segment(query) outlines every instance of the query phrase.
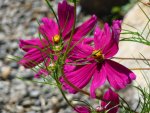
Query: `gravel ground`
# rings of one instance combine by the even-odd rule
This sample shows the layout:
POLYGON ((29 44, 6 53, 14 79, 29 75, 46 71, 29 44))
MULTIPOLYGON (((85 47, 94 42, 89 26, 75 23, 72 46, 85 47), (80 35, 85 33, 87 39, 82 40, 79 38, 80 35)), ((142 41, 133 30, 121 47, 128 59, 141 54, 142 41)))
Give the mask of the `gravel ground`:
MULTIPOLYGON (((52 15, 49 10, 44 0, 8 0, 0 0, 0 39, 15 39, 19 37, 26 36, 33 36, 33 34, 38 30, 36 29, 38 25, 36 21, 36 19, 39 19, 44 16, 51 17, 52 17, 52 15)), ((52 2, 52 6, 53 4, 55 11, 57 7, 57 5, 56 4, 58 0, 54 1, 56 2, 52 2)))

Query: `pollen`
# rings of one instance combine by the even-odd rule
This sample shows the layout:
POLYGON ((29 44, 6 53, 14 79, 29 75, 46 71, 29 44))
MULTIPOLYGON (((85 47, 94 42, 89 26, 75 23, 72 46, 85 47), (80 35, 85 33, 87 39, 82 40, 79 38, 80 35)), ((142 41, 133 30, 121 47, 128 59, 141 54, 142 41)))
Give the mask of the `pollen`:
POLYGON ((59 35, 55 35, 53 38, 53 42, 57 44, 57 42, 58 44, 60 40, 60 36, 59 35))
POLYGON ((99 60, 103 60, 104 58, 102 52, 99 50, 94 50, 92 54, 92 57, 93 55, 94 59, 99 60))

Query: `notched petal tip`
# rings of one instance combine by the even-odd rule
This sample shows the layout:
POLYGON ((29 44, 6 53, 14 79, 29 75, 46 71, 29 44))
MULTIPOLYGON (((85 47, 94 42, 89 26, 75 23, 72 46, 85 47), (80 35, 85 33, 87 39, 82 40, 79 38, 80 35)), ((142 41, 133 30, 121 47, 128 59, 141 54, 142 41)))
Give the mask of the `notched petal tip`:
POLYGON ((133 72, 124 66, 114 61, 110 60, 105 60, 106 64, 105 62, 105 66, 107 69, 107 75, 108 75, 107 77, 110 84, 114 89, 119 90, 124 88, 134 80, 135 80, 136 76, 133 72))

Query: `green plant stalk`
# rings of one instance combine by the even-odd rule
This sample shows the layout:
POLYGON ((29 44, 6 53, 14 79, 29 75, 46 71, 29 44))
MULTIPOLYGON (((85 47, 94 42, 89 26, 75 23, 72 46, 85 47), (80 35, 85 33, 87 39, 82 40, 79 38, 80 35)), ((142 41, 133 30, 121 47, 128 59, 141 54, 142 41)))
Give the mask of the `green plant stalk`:
POLYGON ((62 95, 68 104, 69 105, 74 109, 74 107, 71 103, 67 98, 64 92, 62 90, 60 82, 57 86, 59 89, 62 95))
POLYGON ((150 42, 144 39, 136 38, 124 38, 119 41, 127 41, 136 42, 150 46, 150 42))
POLYGON ((150 59, 145 59, 139 58, 135 58, 123 57, 112 57, 112 59, 116 59, 125 60, 139 60, 146 61, 144 60, 150 61, 150 59))
MULTIPOLYGON (((54 78, 57 84, 57 86, 61 93, 64 98, 68 104, 69 105, 74 109, 74 107, 71 103, 67 98, 65 94, 62 89, 61 85, 58 79, 59 79, 58 76, 59 71, 58 71, 57 67, 55 69, 57 70, 54 70, 54 71, 53 75, 54 73, 54 78)), ((59 64, 58 67, 60 66, 59 64)))
POLYGON ((63 61, 65 61, 67 56, 69 52, 69 47, 70 49, 71 42, 73 38, 73 33, 74 35, 76 21, 76 0, 74 0, 74 20, 75 18, 73 25, 72 31, 70 37, 67 48, 64 54, 63 61))
POLYGON ((45 0, 51 10, 55 17, 58 25, 59 27, 60 30, 60 26, 57 15, 56 14, 49 1, 47 0, 45 0))

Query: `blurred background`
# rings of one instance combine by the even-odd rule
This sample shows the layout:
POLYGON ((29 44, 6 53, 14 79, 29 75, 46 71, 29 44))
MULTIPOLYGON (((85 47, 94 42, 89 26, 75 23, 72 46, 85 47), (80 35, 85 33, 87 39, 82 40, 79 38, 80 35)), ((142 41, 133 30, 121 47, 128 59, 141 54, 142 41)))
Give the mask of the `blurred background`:
MULTIPOLYGON (((36 19, 39 19, 45 16, 50 18, 54 17, 44 0, 0 0, 0 113, 72 113, 72 108, 68 107, 65 101, 62 97, 58 90, 46 85, 41 84, 32 82, 34 79, 32 70, 25 69, 24 67, 18 65, 16 62, 7 58, 14 55, 17 56, 22 56, 23 52, 18 48, 18 40, 22 38, 25 39, 29 39, 33 37, 38 32, 37 29, 38 25, 36 19), (17 79, 17 76, 23 78, 24 80, 17 79)), ((77 8, 78 24, 86 20, 90 17, 90 14, 95 14, 98 16, 99 24, 103 25, 104 22, 108 22, 110 24, 113 19, 123 19, 128 12, 137 13, 133 8, 136 3, 136 0, 80 0, 77 8)), ((51 0, 54 9, 57 13, 57 3, 62 0, 51 0)), ((74 98, 81 98, 79 94, 75 95, 66 95, 70 100, 74 98)), ((84 99, 90 99, 87 97, 82 97, 84 99)), ((133 94, 131 92, 128 96, 133 94)), ((134 21, 137 20, 133 17, 134 21)), ((130 98, 127 99, 130 100, 130 98)))

